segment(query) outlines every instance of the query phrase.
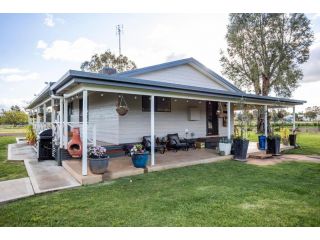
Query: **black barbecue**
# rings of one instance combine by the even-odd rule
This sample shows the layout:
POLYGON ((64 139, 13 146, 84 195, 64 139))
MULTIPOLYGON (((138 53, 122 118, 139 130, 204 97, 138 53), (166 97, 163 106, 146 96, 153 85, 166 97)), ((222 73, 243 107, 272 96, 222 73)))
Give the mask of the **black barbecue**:
POLYGON ((53 159, 52 148, 52 142, 53 138, 52 133, 52 129, 46 129, 44 130, 38 134, 37 142, 38 160, 49 160, 53 159))

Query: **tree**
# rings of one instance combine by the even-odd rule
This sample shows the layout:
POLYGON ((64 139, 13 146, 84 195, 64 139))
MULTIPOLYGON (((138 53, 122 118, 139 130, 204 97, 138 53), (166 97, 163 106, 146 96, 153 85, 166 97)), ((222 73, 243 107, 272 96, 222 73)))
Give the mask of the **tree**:
POLYGON ((117 72, 123 72, 129 70, 135 69, 137 67, 136 66, 135 62, 131 60, 127 57, 123 55, 116 56, 109 50, 107 50, 107 51, 101 54, 95 54, 92 56, 90 61, 86 61, 82 63, 80 67, 82 71, 100 72, 104 67, 106 67, 113 68, 117 70, 117 72))
POLYGON ((9 110, 7 111, 3 111, 2 113, 1 120, 1 124, 11 124, 15 126, 19 124, 24 124, 28 122, 28 115, 24 112, 20 110, 9 110))
POLYGON ((305 115, 308 119, 309 117, 309 120, 313 120, 316 119, 317 115, 317 112, 313 110, 308 110, 310 111, 306 111, 305 115))
POLYGON ((10 109, 13 111, 21 111, 20 107, 17 105, 13 105, 13 107, 12 105, 10 109))
MULTIPOLYGON (((259 95, 268 96, 272 90, 277 96, 290 97, 292 93, 298 86, 298 82, 302 79, 303 75, 300 65, 306 62, 309 58, 309 48, 313 41, 313 33, 310 26, 310 20, 303 14, 250 14, 230 14, 230 21, 228 26, 226 38, 228 46, 226 53, 221 50, 221 62, 223 69, 223 74, 227 75, 239 88, 246 88, 249 92, 253 91, 259 95)), ((263 131, 263 117, 258 117, 258 123, 257 125, 259 133, 263 131)), ((261 110, 259 115, 264 114, 261 110)))

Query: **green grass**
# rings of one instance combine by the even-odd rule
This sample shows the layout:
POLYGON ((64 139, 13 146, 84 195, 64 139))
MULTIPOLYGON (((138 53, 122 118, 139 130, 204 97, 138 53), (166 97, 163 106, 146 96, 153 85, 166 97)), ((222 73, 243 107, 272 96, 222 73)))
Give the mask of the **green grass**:
POLYGON ((299 146, 300 144, 300 148, 287 151, 286 153, 295 154, 315 155, 320 155, 320 133, 298 133, 297 136, 297 142, 299 146))
POLYGON ((228 160, 216 163, 201 165, 146 174, 129 178, 123 178, 112 182, 99 184, 32 197, 0 206, 0 226, 7 226, 320 226, 320 164, 291 162, 262 167, 228 160))
POLYGON ((0 134, 21 134, 23 136, 26 132, 26 127, 24 126, 16 126, 16 127, 8 125, 0 125, 0 134))
POLYGON ((13 143, 15 143, 15 137, 0 137, 0 181, 8 180, 13 179, 25 177, 27 176, 27 173, 25 168, 24 163, 21 162, 17 163, 7 162, 7 145, 13 143))
MULTIPOLYGON (((286 151, 285 153, 291 154, 295 154, 314 155, 320 155, 320 133, 298 133, 297 136, 297 142, 300 147, 301 148, 286 151)), ((257 134, 253 132, 248 132, 248 139, 253 142, 257 142, 258 140, 258 134, 257 134)))

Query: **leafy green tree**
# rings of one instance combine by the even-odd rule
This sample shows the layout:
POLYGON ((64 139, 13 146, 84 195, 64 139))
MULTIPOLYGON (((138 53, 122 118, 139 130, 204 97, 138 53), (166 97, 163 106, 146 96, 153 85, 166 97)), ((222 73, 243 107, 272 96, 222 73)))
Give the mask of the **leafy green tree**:
POLYGON ((317 112, 313 110, 310 110, 306 112, 305 115, 305 116, 311 120, 312 120, 316 119, 317 115, 317 112))
POLYGON ((134 69, 136 68, 136 66, 135 62, 129 59, 126 56, 122 55, 117 56, 114 54, 109 50, 107 50, 107 51, 101 54, 95 54, 92 56, 90 61, 86 61, 81 64, 80 68, 84 71, 99 72, 105 67, 113 68, 117 70, 117 72, 122 72, 134 69))
MULTIPOLYGON (((292 93, 298 86, 298 82, 302 79, 303 75, 300 65, 306 62, 309 58, 309 49, 313 41, 313 34, 310 24, 310 20, 303 14, 296 13, 292 14, 272 13, 246 13, 244 14, 230 14, 230 20, 226 37, 228 46, 226 52, 221 51, 221 62, 223 69, 223 73, 229 77, 238 87, 244 88, 250 92, 254 91, 255 94, 267 96, 273 91, 277 96, 290 97, 292 93)), ((263 131, 263 117, 259 116, 257 125, 259 133, 263 131)), ((264 114, 261 109, 259 115, 264 114)))
POLYGON ((3 111, 2 113, 1 120, 1 124, 11 124, 15 126, 19 124, 26 124, 28 121, 28 115, 24 112, 20 110, 9 110, 7 111, 3 111))

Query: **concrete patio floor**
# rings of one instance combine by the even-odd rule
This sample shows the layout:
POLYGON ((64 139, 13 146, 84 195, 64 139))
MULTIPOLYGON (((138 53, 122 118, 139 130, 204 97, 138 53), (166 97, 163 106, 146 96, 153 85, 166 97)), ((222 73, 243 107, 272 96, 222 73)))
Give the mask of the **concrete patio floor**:
MULTIPOLYGON (((152 166, 148 165, 146 169, 134 168, 130 157, 126 156, 121 157, 111 158, 109 162, 108 170, 104 175, 93 174, 88 165, 88 172, 87 176, 82 176, 82 164, 81 160, 74 160, 72 159, 63 161, 63 167, 80 183, 84 185, 87 184, 91 184, 113 179, 141 174, 149 172, 159 171, 163 170, 208 163, 231 159, 233 155, 221 156, 219 155, 215 149, 191 149, 188 151, 181 150, 176 152, 174 151, 166 151, 165 154, 156 153, 155 158, 156 165, 152 166)), ((258 150, 256 142, 249 142, 248 154, 263 152, 263 151, 258 150)), ((291 149, 293 147, 281 145, 281 150, 291 149)))
POLYGON ((37 157, 37 155, 32 146, 31 146, 26 143, 22 142, 22 143, 9 144, 8 147, 8 160, 11 161, 23 161, 26 159, 36 159, 37 157))

